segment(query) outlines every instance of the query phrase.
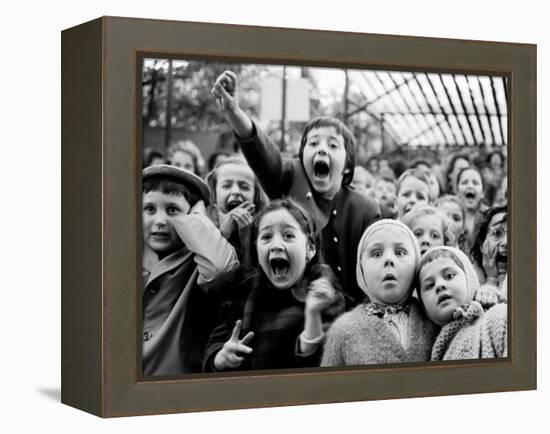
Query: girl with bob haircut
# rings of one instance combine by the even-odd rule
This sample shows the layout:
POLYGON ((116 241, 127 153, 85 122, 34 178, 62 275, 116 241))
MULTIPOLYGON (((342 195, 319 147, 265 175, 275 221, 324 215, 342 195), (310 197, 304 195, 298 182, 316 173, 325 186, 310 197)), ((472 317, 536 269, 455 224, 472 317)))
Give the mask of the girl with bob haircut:
POLYGON ((224 303, 221 324, 213 330, 207 345, 204 360, 204 371, 215 371, 255 369, 275 369, 311 366, 319 366, 324 332, 332 321, 344 308, 344 300, 330 268, 322 263, 320 244, 314 221, 309 217, 308 212, 289 198, 272 202, 256 216, 252 225, 251 240, 251 264, 217 283, 233 297, 224 303))

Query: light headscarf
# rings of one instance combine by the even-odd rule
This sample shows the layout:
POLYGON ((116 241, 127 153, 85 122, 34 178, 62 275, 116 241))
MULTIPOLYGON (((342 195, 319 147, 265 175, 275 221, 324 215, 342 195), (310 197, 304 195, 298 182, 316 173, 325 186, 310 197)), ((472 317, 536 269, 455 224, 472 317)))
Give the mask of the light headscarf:
MULTIPOLYGON (((451 253, 460 264, 457 265, 464 271, 466 279, 466 303, 470 303, 473 301, 475 294, 479 288, 479 281, 477 275, 470 259, 459 249, 448 246, 439 246, 428 249, 422 257, 419 265, 418 274, 423 266, 439 257, 444 257, 437 254, 442 251, 451 253)), ((421 301, 420 294, 420 286, 419 284, 418 293, 419 298, 421 301)))
MULTIPOLYGON (((363 234, 358 245, 356 271, 356 276, 358 285, 367 295, 372 301, 374 298, 371 291, 368 287, 366 281, 365 276, 368 270, 364 269, 361 260, 363 254, 368 240, 373 234, 383 228, 390 227, 404 232, 410 240, 412 245, 415 258, 415 276, 420 259, 420 248, 417 239, 411 230, 404 224, 398 220, 388 219, 383 219, 374 223, 367 228, 363 234)), ((412 284, 409 291, 400 303, 406 300, 414 289, 414 284, 412 284)))

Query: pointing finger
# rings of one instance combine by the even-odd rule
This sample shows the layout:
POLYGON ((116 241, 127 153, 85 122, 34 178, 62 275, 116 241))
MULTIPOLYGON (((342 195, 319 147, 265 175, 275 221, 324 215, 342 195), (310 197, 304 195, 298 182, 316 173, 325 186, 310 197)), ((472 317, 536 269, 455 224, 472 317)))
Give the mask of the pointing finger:
POLYGON ((239 318, 239 320, 237 320, 233 329, 232 334, 230 340, 232 341, 236 341, 240 340, 238 339, 241 332, 242 326, 242 322, 239 318))

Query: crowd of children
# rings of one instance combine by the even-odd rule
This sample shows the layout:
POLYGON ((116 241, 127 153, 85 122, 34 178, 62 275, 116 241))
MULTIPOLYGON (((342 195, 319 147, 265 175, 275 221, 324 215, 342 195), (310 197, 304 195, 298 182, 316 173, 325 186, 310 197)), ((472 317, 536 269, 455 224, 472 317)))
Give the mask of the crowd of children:
POLYGON ((207 174, 199 148, 190 141, 176 142, 165 155, 148 149, 144 155, 142 213, 143 217, 142 370, 144 376, 168 376, 205 372, 371 364, 503 357, 507 355, 507 254, 506 163, 502 152, 488 154, 485 167, 478 167, 467 155, 455 154, 446 161, 417 160, 405 167, 374 157, 364 167, 356 164, 355 139, 345 123, 333 117, 313 118, 304 129, 296 157, 284 156, 274 142, 239 106, 237 75, 228 70, 217 78, 212 90, 233 131, 240 154, 216 153, 209 158, 207 174))

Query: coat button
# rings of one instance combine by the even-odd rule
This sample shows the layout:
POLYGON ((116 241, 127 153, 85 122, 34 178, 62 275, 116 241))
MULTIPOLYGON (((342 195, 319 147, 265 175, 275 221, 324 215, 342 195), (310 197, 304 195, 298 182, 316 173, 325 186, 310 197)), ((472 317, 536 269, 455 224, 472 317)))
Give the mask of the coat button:
POLYGON ((339 266, 337 266, 337 270, 340 272, 342 272, 342 268, 339 266))
POLYGON ((159 291, 155 288, 151 287, 149 290, 149 291, 151 294, 155 294, 159 291))
POLYGON ((312 193, 310 192, 309 191, 306 195, 306 199, 310 200, 312 197, 312 193))
POLYGON ((338 238, 337 237, 333 237, 333 239, 334 243, 338 243, 338 238))
POLYGON ((153 335, 151 331, 145 331, 143 334, 143 340, 146 341, 150 340, 151 339, 153 335))
POLYGON ((335 216, 337 215, 337 211, 335 208, 332 213, 333 213, 334 217, 335 216))

